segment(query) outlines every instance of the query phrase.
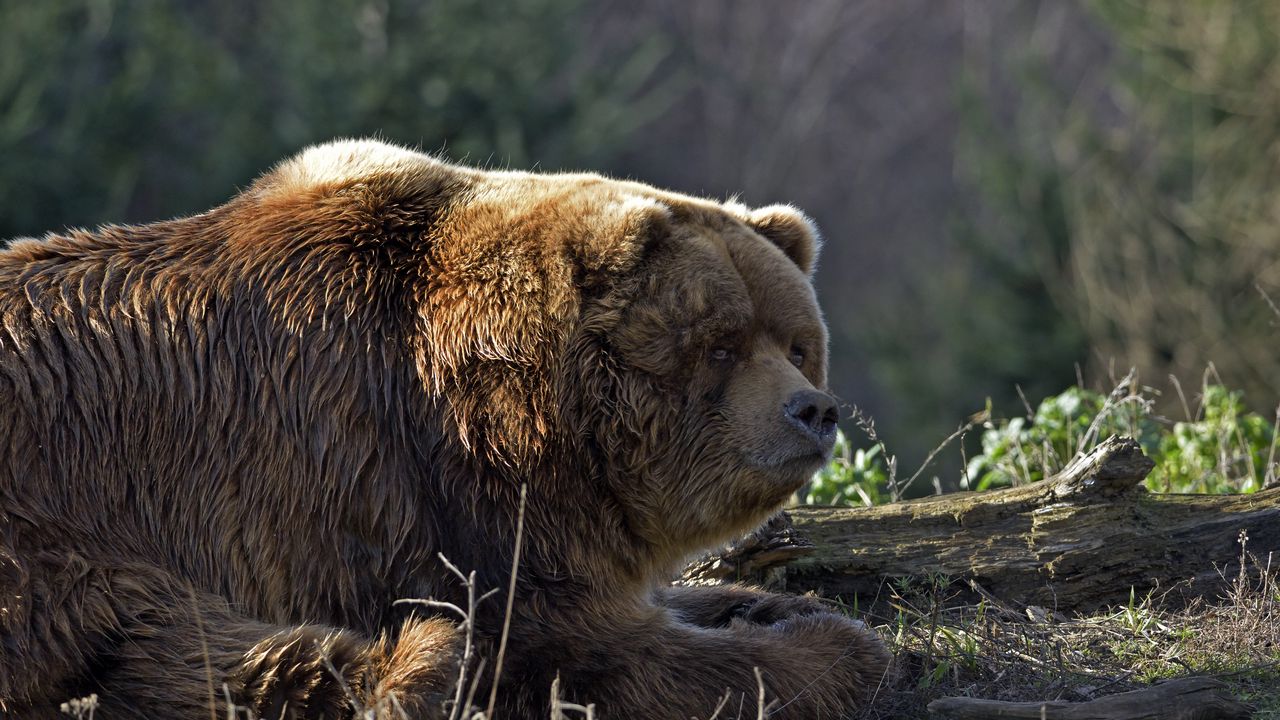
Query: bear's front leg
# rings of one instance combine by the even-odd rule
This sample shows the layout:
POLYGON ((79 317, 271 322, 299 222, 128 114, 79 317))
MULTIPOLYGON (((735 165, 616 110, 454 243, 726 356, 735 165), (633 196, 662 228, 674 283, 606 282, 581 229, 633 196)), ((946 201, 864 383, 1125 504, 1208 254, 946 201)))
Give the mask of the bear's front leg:
POLYGON ((678 620, 702 627, 724 627, 736 619, 756 624, 770 624, 791 617, 832 612, 831 608, 812 597, 775 594, 746 586, 732 584, 723 586, 695 587, 674 586, 658 588, 653 595, 655 604, 669 609, 678 620))
POLYGON ((596 704, 601 718, 711 718, 720 708, 718 717, 756 717, 761 689, 767 714, 773 720, 837 720, 850 717, 867 706, 884 679, 890 658, 881 640, 862 623, 830 611, 793 615, 765 625, 735 617, 722 627, 699 627, 674 616, 667 608, 650 607, 563 640, 578 661, 559 665, 562 700, 596 704))

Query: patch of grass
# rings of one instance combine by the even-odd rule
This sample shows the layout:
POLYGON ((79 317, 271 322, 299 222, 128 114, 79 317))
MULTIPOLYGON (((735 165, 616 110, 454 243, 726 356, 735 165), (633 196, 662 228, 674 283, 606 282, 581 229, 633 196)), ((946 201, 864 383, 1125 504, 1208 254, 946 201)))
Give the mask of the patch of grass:
POLYGON ((993 597, 978 586, 960 586, 947 577, 935 576, 898 582, 887 588, 891 610, 861 617, 876 628, 895 653, 895 675, 863 718, 926 718, 928 702, 943 696, 967 696, 1010 701, 1056 700, 1078 702, 1139 688, 1158 680, 1191 675, 1209 675, 1226 682, 1232 695, 1255 706, 1257 720, 1280 720, 1280 576, 1270 557, 1260 558, 1247 551, 1247 538, 1241 537, 1242 570, 1217 602, 1197 601, 1185 607, 1165 603, 1166 596, 1132 594, 1129 603, 1085 616, 1067 617, 1048 608, 1021 605, 993 597), (984 598, 976 604, 962 600, 976 592, 984 598))

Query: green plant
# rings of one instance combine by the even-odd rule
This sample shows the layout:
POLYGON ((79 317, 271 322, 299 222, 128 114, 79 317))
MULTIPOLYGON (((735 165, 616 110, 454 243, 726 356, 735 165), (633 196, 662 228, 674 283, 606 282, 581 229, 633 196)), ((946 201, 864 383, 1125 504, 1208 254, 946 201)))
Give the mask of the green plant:
POLYGON ((1045 399, 1031 417, 986 421, 982 441, 983 453, 971 459, 966 470, 967 487, 977 490, 1034 482, 1062 468, 1076 453, 1088 450, 1094 443, 1112 434, 1134 437, 1156 464, 1146 483, 1150 490, 1164 492, 1254 492, 1276 478, 1276 428, 1269 420, 1244 408, 1241 392, 1206 383, 1197 414, 1187 421, 1170 424, 1153 413, 1153 403, 1128 380, 1110 398, 1078 387, 1045 399))
POLYGON ((1136 437, 1146 447, 1154 444, 1159 436, 1159 428, 1151 413, 1150 405, 1142 395, 1128 391, 1132 383, 1128 381, 1109 397, 1083 388, 1073 387, 1060 394, 1044 399, 1034 413, 1027 416, 1001 420, 990 419, 990 406, 981 441, 983 453, 969 460, 964 479, 968 489, 982 490, 1034 482, 1060 469, 1076 455, 1099 440, 1114 434, 1136 437))
POLYGON ((1150 489, 1166 492, 1253 492, 1276 478, 1276 427, 1263 416, 1244 410, 1241 391, 1231 391, 1219 385, 1207 385, 1204 392, 1201 418, 1176 424, 1160 438, 1159 445, 1148 450, 1157 464, 1147 482, 1150 489))
MULTIPOLYGON (((1109 396, 1076 386, 1044 399, 1035 410, 1022 417, 992 418, 990 402, 983 414, 982 453, 967 460, 962 488, 980 491, 1035 482, 1062 469, 1072 458, 1113 434, 1136 438, 1155 465, 1145 484, 1152 492, 1249 493, 1276 483, 1279 465, 1277 424, 1245 408, 1242 392, 1206 382, 1194 413, 1187 407, 1187 421, 1171 422, 1156 414, 1149 389, 1139 387, 1131 374, 1109 396)), ((875 505, 892 500, 893 473, 883 445, 876 437, 870 448, 852 448, 847 436, 840 433, 832 459, 795 498, 800 504, 875 505)))
POLYGON ((886 502, 888 498, 887 488, 889 476, 883 457, 883 445, 877 444, 869 448, 852 448, 847 436, 838 430, 833 459, 815 474, 807 486, 798 493, 796 499, 799 504, 839 505, 846 504, 869 506, 886 502))
POLYGON ((1120 609, 1112 618, 1119 625, 1129 630, 1135 635, 1145 636, 1152 629, 1157 629, 1163 632, 1172 632, 1169 628, 1160 623, 1158 616, 1153 610, 1153 592, 1148 592, 1141 602, 1137 601, 1135 589, 1131 587, 1129 602, 1125 607, 1120 609))

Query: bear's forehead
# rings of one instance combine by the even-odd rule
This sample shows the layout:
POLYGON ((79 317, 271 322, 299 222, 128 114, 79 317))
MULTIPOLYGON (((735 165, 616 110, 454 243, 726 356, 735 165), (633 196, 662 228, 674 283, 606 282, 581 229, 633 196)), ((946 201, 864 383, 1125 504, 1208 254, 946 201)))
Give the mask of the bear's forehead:
POLYGON ((609 195, 622 202, 656 203, 668 210, 673 221, 667 240, 676 257, 665 279, 680 307, 675 310, 693 315, 744 316, 759 329, 782 335, 812 334, 820 341, 823 327, 814 289, 808 276, 774 244, 746 226, 744 207, 735 202, 724 203, 659 189, 640 183, 615 180, 591 174, 557 175, 512 174, 526 189, 537 188, 531 195, 549 194, 567 197, 609 195))
POLYGON ((668 327, 699 327, 712 334, 745 330, 774 336, 781 340, 801 338, 824 344, 825 336, 815 294, 809 279, 776 246, 723 213, 703 212, 685 216, 664 243, 665 249, 659 251, 661 257, 640 271, 657 273, 649 282, 650 296, 639 301, 644 305, 656 304, 652 321, 668 327))
POLYGON ((713 307, 724 304, 730 297, 736 301, 724 310, 740 312, 747 311, 758 328, 780 334, 791 334, 802 328, 820 326, 820 318, 814 290, 807 277, 773 244, 747 229, 713 225, 699 234, 715 248, 716 269, 701 278, 692 278, 693 283, 701 282, 708 287, 707 300, 713 307))

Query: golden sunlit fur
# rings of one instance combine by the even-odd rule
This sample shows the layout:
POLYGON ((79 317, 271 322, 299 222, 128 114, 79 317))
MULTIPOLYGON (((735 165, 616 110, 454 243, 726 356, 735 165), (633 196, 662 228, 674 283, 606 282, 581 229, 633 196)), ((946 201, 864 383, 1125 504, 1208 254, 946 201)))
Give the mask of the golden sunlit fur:
MULTIPOLYGON (((457 675, 462 639, 454 619, 396 599, 432 597, 465 605, 465 590, 438 557, 475 572, 480 591, 508 586, 522 484, 528 493, 523 549, 498 704, 501 718, 544 718, 557 673, 563 699, 596 704, 601 718, 707 718, 726 692, 754 718, 758 666, 778 718, 839 718, 863 704, 883 672, 886 654, 872 633, 813 602, 740 588, 672 589, 664 584, 690 554, 760 523, 823 462, 834 419, 809 434, 783 415, 795 397, 824 399, 827 336, 809 279, 818 243, 809 219, 785 205, 752 210, 589 175, 477 171, 376 142, 344 141, 313 148, 278 166, 223 206, 197 216, 136 227, 110 227, 18 241, 0 253, 0 715, 51 719, 67 699, 97 692, 100 717, 225 718, 225 698, 264 717, 351 717, 358 707, 435 718, 457 675)), ((504 614, 501 593, 479 604, 475 628, 484 698, 504 614)))

